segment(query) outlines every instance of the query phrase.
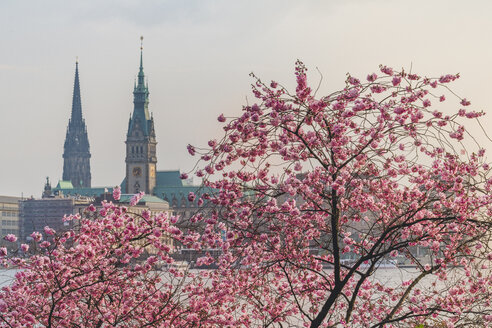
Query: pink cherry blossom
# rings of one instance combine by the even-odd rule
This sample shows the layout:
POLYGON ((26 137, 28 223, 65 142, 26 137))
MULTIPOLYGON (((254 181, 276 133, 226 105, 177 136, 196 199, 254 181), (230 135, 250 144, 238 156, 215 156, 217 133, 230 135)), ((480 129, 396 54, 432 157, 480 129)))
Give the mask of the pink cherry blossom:
POLYGON ((34 241, 38 242, 42 240, 42 234, 36 231, 32 233, 31 234, 30 236, 32 237, 34 241))
POLYGON ((192 145, 188 145, 187 148, 188 151, 190 155, 193 155, 191 156, 195 155, 195 151, 196 152, 194 147, 192 145))
POLYGON ((15 242, 17 241, 17 237, 15 235, 11 234, 7 234, 4 238, 6 240, 10 242, 15 242))
POLYGON ((393 77, 392 81, 392 85, 395 86, 399 85, 401 82, 401 77, 397 76, 396 76, 394 77, 393 77))
POLYGON ((121 194, 121 187, 119 186, 115 186, 113 189, 113 196, 114 200, 120 200, 121 194))
POLYGON ((374 82, 377 78, 377 75, 374 73, 371 74, 367 76, 367 80, 370 82, 374 82))
POLYGON ((53 235, 57 232, 56 231, 48 226, 45 226, 44 229, 45 234, 48 235, 53 235))
POLYGON ((130 200, 130 206, 134 206, 137 205, 145 194, 144 192, 140 192, 138 193, 133 195, 130 200))

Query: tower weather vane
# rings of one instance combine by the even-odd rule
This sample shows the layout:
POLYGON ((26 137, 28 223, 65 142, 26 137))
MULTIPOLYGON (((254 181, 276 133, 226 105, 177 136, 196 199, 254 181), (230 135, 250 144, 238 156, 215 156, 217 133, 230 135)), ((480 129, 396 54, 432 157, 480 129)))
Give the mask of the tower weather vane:
POLYGON ((143 41, 144 37, 142 36, 140 37, 141 43, 141 50, 143 50, 143 41))

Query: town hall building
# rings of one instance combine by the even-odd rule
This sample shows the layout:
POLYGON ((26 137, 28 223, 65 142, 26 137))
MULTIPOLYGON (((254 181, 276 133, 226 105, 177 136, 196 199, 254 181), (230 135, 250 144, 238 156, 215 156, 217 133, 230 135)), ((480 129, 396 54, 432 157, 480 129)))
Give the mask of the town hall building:
MULTIPOLYGON (((137 79, 133 91, 133 111, 129 120, 126 137, 125 176, 120 184, 123 194, 133 194, 143 191, 146 195, 143 201, 151 196, 169 203, 175 213, 188 216, 197 205, 187 199, 188 192, 200 193, 201 187, 186 184, 181 180, 179 170, 157 171, 156 136, 153 116, 149 109, 149 89, 145 79, 143 63, 143 49, 141 45, 139 67, 137 79)), ((92 187, 91 182, 90 160, 91 158, 87 128, 82 112, 78 62, 76 62, 71 116, 69 120, 64 146, 63 158, 64 162, 62 178, 54 188, 49 187, 49 192, 43 196, 53 195, 97 197, 105 193, 111 193, 114 186, 92 187)))

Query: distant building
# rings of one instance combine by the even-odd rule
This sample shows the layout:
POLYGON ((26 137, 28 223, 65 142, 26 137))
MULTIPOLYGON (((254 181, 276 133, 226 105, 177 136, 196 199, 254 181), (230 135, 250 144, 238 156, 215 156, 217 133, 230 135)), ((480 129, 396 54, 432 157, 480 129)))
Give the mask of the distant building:
POLYGON ((17 236, 19 235, 19 202, 23 199, 19 197, 4 196, 0 196, 0 228, 1 226, 0 235, 1 240, 8 234, 13 234, 17 236))
POLYGON ((21 242, 28 242, 33 239, 30 236, 32 232, 37 231, 43 233, 44 227, 47 226, 54 229, 58 232, 61 232, 73 229, 75 221, 63 221, 63 216, 73 214, 82 213, 93 200, 92 198, 84 197, 74 198, 76 197, 48 197, 50 198, 34 199, 33 198, 20 201, 20 238, 21 242))
MULTIPOLYGON (((189 218, 198 208, 198 198, 205 190, 202 186, 185 185, 180 177, 180 170, 170 170, 168 171, 157 171, 156 176, 156 184, 153 190, 153 194, 157 197, 163 200, 169 204, 172 215, 178 215, 182 218, 189 218), (196 194, 195 200, 191 201, 187 198, 190 192, 196 194)), ((126 177, 121 184, 122 188, 126 183, 126 177)))
POLYGON ((70 181, 60 180, 56 186, 52 190, 53 195, 58 196, 66 196, 77 197, 81 196, 90 197, 97 197, 103 194, 108 193, 112 193, 113 187, 108 186, 98 187, 74 187, 70 181))
MULTIPOLYGON (((161 199, 155 196, 149 195, 144 195, 136 205, 131 207, 127 213, 131 214, 135 214, 135 222, 138 222, 143 219, 139 216, 144 210, 147 210, 153 215, 164 212, 165 213, 171 214, 170 211, 169 204, 161 199)), ((124 206, 128 206, 133 195, 134 194, 123 194, 118 202, 120 204, 124 206)), ((171 247, 171 252, 173 252, 174 246, 173 240, 169 234, 165 234, 160 238, 163 242, 171 247)), ((157 252, 156 248, 152 245, 145 246, 146 255, 151 255, 157 252)), ((142 243, 146 243, 148 241, 142 240, 141 244, 142 243)), ((140 222, 140 224, 144 224, 146 223, 140 222)))

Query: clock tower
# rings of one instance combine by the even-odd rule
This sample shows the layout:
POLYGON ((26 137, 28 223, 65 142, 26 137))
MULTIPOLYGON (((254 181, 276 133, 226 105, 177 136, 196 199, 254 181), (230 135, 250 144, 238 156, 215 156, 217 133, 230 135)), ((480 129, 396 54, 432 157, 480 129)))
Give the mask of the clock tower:
MULTIPOLYGON (((126 141, 126 179, 125 192, 131 194, 143 191, 147 194, 153 194, 153 190, 156 185, 156 165, 157 161, 156 152, 156 141, 153 118, 149 113, 148 106, 149 102, 148 95, 149 97, 148 85, 145 84, 145 78, 143 70, 143 48, 141 45, 140 62, 140 66, 138 75, 138 79, 133 91, 134 99, 134 110, 130 117, 126 141)), ((140 40, 143 41, 143 36, 140 40)))

